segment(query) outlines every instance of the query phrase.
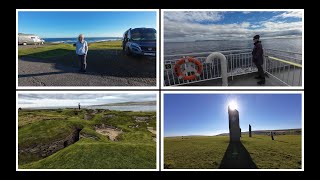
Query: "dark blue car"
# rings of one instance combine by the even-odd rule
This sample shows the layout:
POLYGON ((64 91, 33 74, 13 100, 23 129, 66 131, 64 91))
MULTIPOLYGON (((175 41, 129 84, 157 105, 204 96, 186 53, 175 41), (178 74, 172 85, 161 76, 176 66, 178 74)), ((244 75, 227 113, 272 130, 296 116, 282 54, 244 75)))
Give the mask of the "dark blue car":
POLYGON ((125 32, 123 36, 123 40, 122 44, 123 50, 124 51, 126 55, 133 55, 152 56, 156 57, 156 30, 153 28, 135 28, 133 29, 131 28, 125 32))

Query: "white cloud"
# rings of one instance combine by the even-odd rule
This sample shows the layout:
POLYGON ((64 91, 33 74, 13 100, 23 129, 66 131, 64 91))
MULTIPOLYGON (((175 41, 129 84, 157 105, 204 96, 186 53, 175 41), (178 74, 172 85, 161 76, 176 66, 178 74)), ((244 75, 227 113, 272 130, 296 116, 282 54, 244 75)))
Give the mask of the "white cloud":
POLYGON ((279 30, 289 30, 298 29, 302 29, 302 22, 289 22, 291 23, 283 22, 269 22, 271 21, 262 23, 262 25, 264 28, 264 30, 276 31, 279 30))
MULTIPOLYGON (((189 17, 195 17, 199 15, 184 17, 187 15, 179 12, 169 12, 165 12, 164 17, 164 38, 166 42, 183 41, 206 40, 233 40, 248 39, 252 38, 256 34, 260 34, 262 38, 271 37, 282 37, 295 35, 301 36, 302 26, 302 21, 294 22, 275 22, 270 20, 256 23, 252 24, 248 22, 233 23, 227 24, 215 24, 213 23, 205 24, 193 21, 191 21, 189 17), (179 15, 177 16, 172 16, 176 13, 179 15)), ((204 18, 190 18, 192 19, 202 19, 204 18)), ((196 12, 192 12, 192 14, 196 12)))
POLYGON ((185 21, 192 22, 204 22, 202 21, 214 22, 222 19, 223 17, 222 13, 221 12, 211 11, 175 11, 168 11, 164 13, 164 18, 171 21, 180 22, 187 22, 185 21))
POLYGON ((248 22, 243 22, 242 24, 241 22, 241 27, 246 28, 250 27, 250 23, 248 22))
POLYGON ((57 107, 76 106, 80 102, 83 106, 91 105, 95 105, 113 103, 133 101, 137 102, 140 101, 156 101, 156 94, 151 92, 142 93, 134 92, 132 93, 102 93, 92 94, 86 93, 70 93, 44 94, 22 93, 19 93, 18 97, 18 101, 19 107, 25 108, 26 107, 52 107, 56 106, 57 107))
POLYGON ((286 18, 291 17, 298 18, 302 18, 302 11, 287 11, 289 12, 285 12, 279 15, 275 16, 277 19, 277 17, 280 18, 286 18))
POLYGON ((249 11, 244 11, 241 13, 246 14, 252 13, 249 11))
POLYGON ((260 25, 252 25, 249 27, 254 28, 258 28, 262 26, 260 25))

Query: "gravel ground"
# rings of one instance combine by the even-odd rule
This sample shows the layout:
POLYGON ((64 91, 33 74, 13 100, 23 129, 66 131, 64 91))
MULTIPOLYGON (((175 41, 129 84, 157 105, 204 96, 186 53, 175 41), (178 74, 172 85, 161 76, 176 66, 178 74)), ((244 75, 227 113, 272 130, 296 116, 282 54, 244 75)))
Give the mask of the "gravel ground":
POLYGON ((94 50, 88 53, 87 64, 87 73, 82 73, 78 72, 78 60, 76 55, 72 56, 60 57, 57 59, 42 59, 22 57, 18 59, 18 85, 21 86, 156 86, 156 59, 149 57, 128 57, 117 51, 94 50))

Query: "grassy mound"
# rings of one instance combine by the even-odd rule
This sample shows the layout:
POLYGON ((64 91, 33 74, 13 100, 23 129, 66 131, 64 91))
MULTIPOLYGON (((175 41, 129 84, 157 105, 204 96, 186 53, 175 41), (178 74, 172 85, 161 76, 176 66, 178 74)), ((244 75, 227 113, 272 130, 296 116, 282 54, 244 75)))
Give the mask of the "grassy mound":
POLYGON ((57 169, 68 168, 74 169, 78 168, 89 169, 110 168, 114 169, 121 168, 142 168, 152 169, 156 168, 156 143, 153 139, 152 133, 147 130, 147 126, 156 129, 156 123, 155 112, 132 112, 110 111, 95 112, 92 119, 88 120, 84 120, 84 115, 93 111, 70 109, 61 109, 59 110, 23 110, 19 111, 19 118, 18 143, 19 149, 31 148, 42 144, 46 144, 63 139, 71 133, 75 129, 81 129, 80 133, 80 140, 75 143, 64 148, 46 157, 42 157, 31 153, 19 153, 19 168, 29 168, 33 169, 50 168, 57 169), (117 128, 123 131, 119 136, 117 141, 112 141, 106 136, 101 135, 95 131, 95 126, 102 124, 117 128), (145 116, 150 117, 149 122, 136 122, 132 116, 145 116), (129 127, 138 125, 137 129, 129 127), (109 116, 111 114, 114 116, 109 116))

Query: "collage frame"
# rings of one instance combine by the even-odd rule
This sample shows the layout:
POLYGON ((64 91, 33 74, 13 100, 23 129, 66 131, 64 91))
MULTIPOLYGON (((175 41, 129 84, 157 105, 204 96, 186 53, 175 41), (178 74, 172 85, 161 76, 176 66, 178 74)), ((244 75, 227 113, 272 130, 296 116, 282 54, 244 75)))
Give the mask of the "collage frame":
POLYGON ((16 171, 304 171, 304 88, 305 82, 304 78, 305 73, 304 54, 304 9, 16 9, 16 42, 18 42, 18 12, 25 11, 108 11, 156 11, 157 37, 156 46, 157 50, 156 57, 156 86, 51 86, 47 87, 39 86, 18 86, 18 76, 19 72, 18 65, 18 43, 16 43, 16 171), (146 91, 156 93, 156 107, 157 139, 156 144, 157 148, 156 153, 156 169, 18 169, 18 97, 19 93, 41 93, 45 94, 62 93, 79 93, 81 92, 91 94, 98 92, 99 93, 128 93, 132 91, 138 93, 142 93, 146 91), (302 77, 301 86, 294 87, 274 86, 232 86, 225 87, 223 86, 190 86, 186 87, 178 86, 164 86, 164 12, 168 11, 302 11, 302 77), (164 169, 164 97, 165 94, 301 94, 302 102, 301 107, 302 135, 302 158, 301 169, 164 169))

